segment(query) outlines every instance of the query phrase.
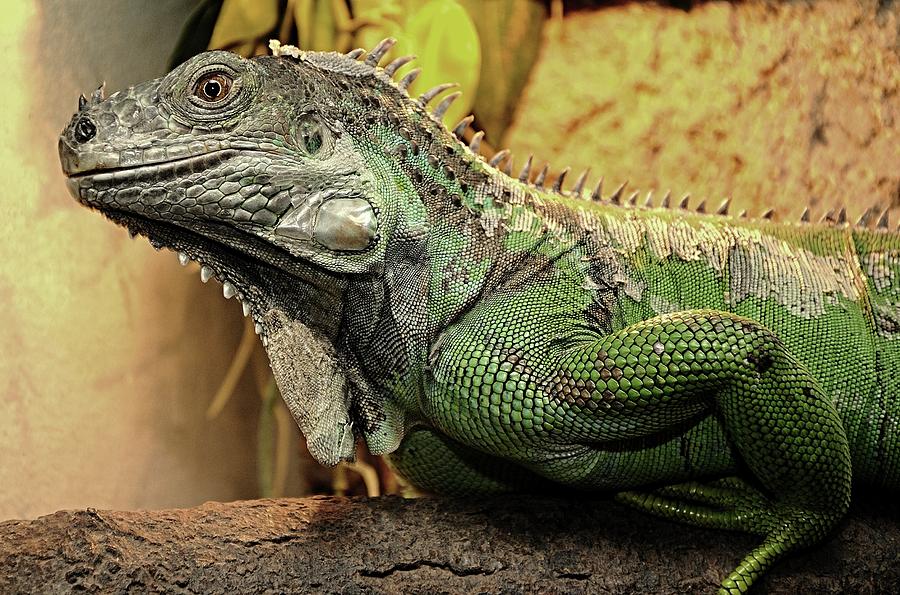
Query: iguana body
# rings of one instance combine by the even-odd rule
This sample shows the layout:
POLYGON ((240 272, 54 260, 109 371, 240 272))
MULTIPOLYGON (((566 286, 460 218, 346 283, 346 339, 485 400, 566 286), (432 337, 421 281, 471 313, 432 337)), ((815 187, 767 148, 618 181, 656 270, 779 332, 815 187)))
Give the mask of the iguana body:
POLYGON ((617 491, 621 500, 672 519, 759 533, 764 540, 722 584, 725 591, 743 592, 777 557, 821 539, 846 512, 852 480, 900 489, 900 309, 900 236, 881 229, 741 220, 679 210, 628 207, 582 196, 581 183, 569 193, 512 178, 479 157, 425 110, 432 93, 414 102, 391 77, 401 61, 377 67, 391 43, 385 42, 365 57, 296 52, 248 61, 220 51, 197 56, 161 79, 83 104, 60 140, 61 161, 79 201, 203 266, 203 275, 219 278, 228 297, 236 293, 256 320, 280 388, 318 461, 329 465, 353 456, 354 440, 361 437, 374 454, 389 454, 398 471, 423 489, 456 494, 533 488, 546 484, 617 491))

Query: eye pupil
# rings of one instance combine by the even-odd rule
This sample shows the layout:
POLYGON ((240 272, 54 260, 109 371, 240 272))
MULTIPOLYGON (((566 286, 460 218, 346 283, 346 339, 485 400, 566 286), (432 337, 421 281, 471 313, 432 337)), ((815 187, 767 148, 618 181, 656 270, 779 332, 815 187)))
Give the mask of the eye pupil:
POLYGON ((206 96, 212 99, 218 98, 221 91, 221 86, 216 80, 211 80, 206 82, 203 88, 203 91, 206 96))

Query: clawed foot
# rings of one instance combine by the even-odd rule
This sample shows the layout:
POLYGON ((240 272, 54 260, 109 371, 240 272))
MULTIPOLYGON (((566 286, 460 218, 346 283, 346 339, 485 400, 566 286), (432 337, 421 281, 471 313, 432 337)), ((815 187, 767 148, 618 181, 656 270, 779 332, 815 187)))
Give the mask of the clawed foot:
POLYGON ((776 561, 790 550, 815 542, 826 534, 833 522, 830 514, 783 506, 769 498, 759 490, 740 478, 732 477, 706 483, 690 482, 668 486, 646 492, 632 491, 617 493, 616 500, 643 511, 668 519, 716 529, 738 530, 764 536, 764 542, 748 554, 723 582, 719 593, 726 595, 745 593, 758 578, 776 561))
POLYGON ((740 478, 730 477, 706 483, 690 482, 668 486, 647 492, 631 491, 617 493, 616 500, 643 511, 668 519, 716 529, 738 530, 766 536, 776 518, 774 505, 763 493, 740 478))

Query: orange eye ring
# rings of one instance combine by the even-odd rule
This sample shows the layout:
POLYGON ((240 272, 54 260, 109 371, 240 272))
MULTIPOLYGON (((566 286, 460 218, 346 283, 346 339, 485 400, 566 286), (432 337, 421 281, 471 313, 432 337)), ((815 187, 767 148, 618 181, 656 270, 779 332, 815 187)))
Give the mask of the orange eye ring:
POLYGON ((203 101, 209 103, 216 103, 221 101, 228 96, 233 84, 233 79, 229 76, 220 72, 215 72, 203 76, 195 83, 193 93, 197 97, 203 101))

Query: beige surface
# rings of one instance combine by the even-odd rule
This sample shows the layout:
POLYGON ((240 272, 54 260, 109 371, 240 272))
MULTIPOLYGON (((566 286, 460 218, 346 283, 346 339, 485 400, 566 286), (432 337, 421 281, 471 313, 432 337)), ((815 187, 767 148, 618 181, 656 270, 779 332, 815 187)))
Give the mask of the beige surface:
POLYGON ((523 98, 514 128, 506 139, 521 164, 529 152, 552 162, 555 172, 572 165, 572 182, 584 167, 593 167, 592 183, 603 173, 608 191, 627 179, 645 195, 649 189, 693 194, 693 205, 706 196, 715 207, 726 194, 734 197, 736 207, 757 214, 770 207, 797 218, 807 200, 819 215, 830 205, 845 202, 855 214, 872 204, 900 206, 900 171, 897 158, 900 141, 900 8, 871 0, 825 0, 814 2, 701 2, 689 12, 636 3, 575 13, 545 28, 545 46, 523 98))
POLYGON ((173 254, 156 254, 145 241, 130 241, 126 232, 76 204, 66 192, 56 156, 56 136, 74 111, 78 92, 91 90, 103 76, 114 89, 161 73, 190 2, 127 3, 111 1, 4 2, 0 28, 0 102, 4 112, 0 122, 0 181, 4 214, 0 218, 0 470, 0 519, 29 517, 68 507, 155 508, 255 496, 255 428, 258 399, 246 384, 216 421, 205 421, 204 411, 227 367, 241 332, 240 305, 223 301, 218 284, 202 285, 197 277, 179 266, 173 254))

